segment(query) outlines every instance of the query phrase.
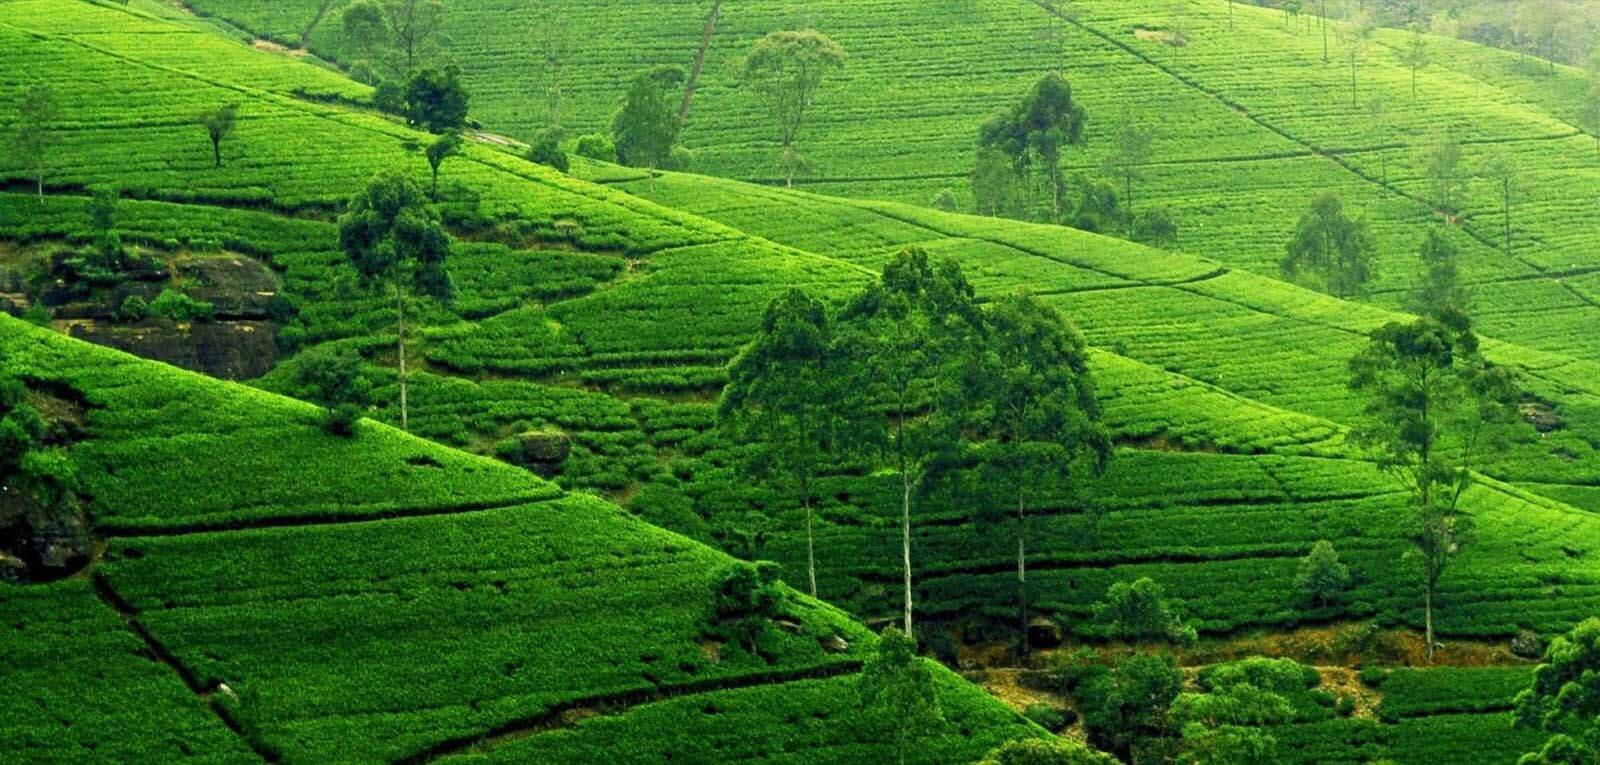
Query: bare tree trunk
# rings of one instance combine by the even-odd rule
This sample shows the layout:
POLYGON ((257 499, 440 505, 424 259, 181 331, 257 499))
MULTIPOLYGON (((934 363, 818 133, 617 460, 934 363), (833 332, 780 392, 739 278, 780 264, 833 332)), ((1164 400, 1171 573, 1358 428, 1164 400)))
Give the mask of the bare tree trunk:
POLYGON ((42 204, 43 198, 42 188, 43 180, 43 173, 37 176, 37 193, 38 199, 42 204))
POLYGON ((912 636, 913 624, 912 620, 913 608, 911 556, 911 528, 909 511, 912 485, 909 476, 902 467, 903 490, 902 505, 902 527, 904 598, 903 614, 904 630, 907 636, 912 636))
POLYGON ((1018 516, 1017 545, 1017 576, 1019 607, 1019 656, 1026 656, 1029 651, 1028 631, 1029 627, 1028 599, 1027 594, 1025 544, 1025 508, 1023 490, 1019 485, 1017 510, 1018 516))
POLYGON ((1434 656, 1434 631, 1432 605, 1432 600, 1434 587, 1433 583, 1425 583, 1425 655, 1428 662, 1432 663, 1434 656))
POLYGON ((222 162, 220 154, 220 137, 213 136, 212 140, 214 151, 214 167, 218 168, 222 167, 222 162))
POLYGON ((815 599, 818 595, 814 546, 812 509, 809 491, 805 491, 803 499, 803 503, 805 511, 806 525, 807 554, 808 572, 810 595, 815 599))
POLYGON ((680 127, 686 123, 699 78, 701 75, 706 55, 719 18, 720 7, 722 0, 715 0, 706 22, 697 55, 692 66, 691 73, 685 87, 679 114, 680 127))
POLYGON ((395 285, 398 314, 398 335, 397 339, 400 392, 401 424, 402 430, 408 432, 408 383, 406 363, 406 354, 405 337, 406 333, 405 320, 405 307, 404 292, 398 276, 395 285))
POLYGON ((1328 42, 1326 4, 1326 0, 1322 0, 1321 5, 1320 21, 1322 32, 1324 50, 1324 62, 1326 63, 1330 60, 1328 42))

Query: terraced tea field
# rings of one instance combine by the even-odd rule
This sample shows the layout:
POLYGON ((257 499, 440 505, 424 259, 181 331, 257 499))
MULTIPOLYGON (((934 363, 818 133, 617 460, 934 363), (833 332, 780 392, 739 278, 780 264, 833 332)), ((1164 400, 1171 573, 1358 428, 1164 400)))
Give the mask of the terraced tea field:
MULTIPOLYGON (((1462 143, 1467 195, 1455 234, 1467 279, 1476 285, 1478 316, 1489 334, 1524 345, 1600 362, 1600 345, 1578 328, 1596 320, 1595 212, 1588 200, 1600 170, 1591 139, 1576 128, 1584 77, 1571 68, 1524 64, 1517 55, 1429 36, 1429 65, 1416 76, 1398 59, 1411 35, 1379 29, 1358 58, 1357 99, 1351 105, 1350 74, 1335 24, 1329 34, 1331 61, 1323 62, 1323 36, 1309 12, 1288 25, 1282 12, 1232 3, 1216 0, 1180 4, 1187 45, 1176 49, 1139 30, 1162 30, 1173 22, 1172 2, 1068 2, 1057 15, 1033 0, 989 0, 936 4, 891 0, 837 1, 793 7, 764 0, 721 9, 684 139, 699 173, 771 182, 778 177, 775 146, 759 107, 737 81, 737 62, 752 42, 774 27, 813 25, 840 41, 851 61, 820 95, 801 148, 813 167, 801 184, 822 193, 923 204, 947 187, 967 204, 976 127, 990 112, 1015 100, 1042 71, 1062 70, 1090 115, 1085 146, 1065 159, 1069 173, 1096 174, 1123 110, 1157 132, 1156 152, 1136 199, 1169 207, 1180 225, 1178 248, 1273 278, 1296 219, 1318 191, 1333 190, 1372 222, 1380 256, 1374 301, 1399 308, 1421 274, 1414 255, 1425 230, 1440 220, 1423 167, 1428 147, 1445 134, 1462 143), (1485 166, 1503 156, 1519 169, 1511 254, 1503 250, 1499 199, 1485 166), (1384 103, 1382 120, 1368 118, 1372 100, 1384 103)), ((561 71, 568 126, 579 132, 606 129, 628 76, 658 64, 690 65, 711 3, 587 1, 568 11, 594 46, 576 46, 561 71)), ((475 94, 474 114, 503 132, 527 138, 544 122, 535 36, 541 13, 523 2, 448 3, 454 55, 463 62, 475 94)), ((236 0, 198 0, 196 7, 273 38, 297 43, 322 4, 308 0, 260 5, 236 0)), ((336 17, 313 27, 311 50, 346 59, 336 17)))
MULTIPOLYGON (((166 4, 0 1, 0 105, 36 76, 51 83, 65 116, 42 202, 9 155, 0 170, 0 266, 93 241, 89 190, 119 187, 116 227, 124 243, 160 255, 226 256, 265 264, 288 308, 276 325, 285 362, 247 388, 144 362, 0 316, 0 364, 13 377, 76 391, 92 436, 70 447, 105 550, 87 576, 30 588, 0 587, 15 635, 0 640, 8 686, 29 688, 0 721, 0 749, 35 761, 276 759, 289 762, 867 761, 891 756, 889 741, 859 716, 851 689, 878 627, 899 612, 898 480, 875 464, 842 464, 817 487, 818 601, 795 595, 791 622, 746 651, 706 621, 713 576, 733 555, 776 560, 792 581, 806 568, 806 516, 792 497, 734 471, 741 455, 716 427, 716 393, 773 295, 800 286, 837 306, 905 246, 959 260, 984 302, 1024 288, 1062 310, 1084 331, 1115 451, 1109 472, 1079 488, 1052 487, 1029 552, 1031 601, 1076 643, 1102 644, 1106 629, 1089 618, 1111 584, 1146 576, 1161 582, 1207 639, 1353 622, 1417 629, 1423 618, 1402 493, 1345 439, 1362 405, 1347 387, 1348 361, 1395 312, 1414 277, 1407 252, 1433 218, 1413 159, 1352 127, 1310 35, 1282 30, 1278 14, 1239 7, 1238 42, 1222 36, 1223 3, 1188 3, 1195 42, 1174 54, 1132 33, 1163 13, 1152 3, 1088 3, 1067 23, 1024 1, 813 3, 812 13, 853 52, 808 145, 821 173, 797 192, 723 177, 641 173, 581 160, 565 175, 478 140, 443 166, 441 211, 451 235, 452 303, 419 303, 408 347, 411 436, 399 432, 393 301, 362 286, 339 245, 336 217, 351 192, 380 169, 402 168, 426 180, 425 135, 363 107, 371 90, 312 62, 246 45, 166 4), (1063 59, 1093 113, 1106 114, 1120 92, 1151 93, 1140 112, 1173 134, 1143 193, 1178 210, 1185 234, 1170 252, 1056 227, 938 212, 914 204, 963 175, 975 120, 1063 59), (1275 254, 1310 188, 1338 188, 1375 219, 1386 275, 1373 303, 1344 302, 1273 279, 1275 254), (291 400, 302 364, 341 347, 359 352, 377 401, 351 441, 322 434, 319 408, 291 400), (1355 579, 1346 599, 1316 607, 1296 596, 1298 562, 1318 539, 1333 540, 1355 579), (571 447, 546 480, 492 458, 528 433, 560 434, 571 447), (241 120, 217 169, 193 112, 238 102, 241 120), (1316 108, 1272 76, 1302 70, 1332 93, 1316 108), (101 682, 92 695, 73 690, 89 671, 101 682), (991 56, 997 38, 1016 41, 1006 59, 991 56), (1253 52, 1249 68, 1227 62, 1242 46, 1253 52)), ((1600 611, 1600 348, 1593 340, 1584 210, 1530 191, 1514 258, 1494 252, 1481 188, 1460 231, 1492 361, 1515 370, 1550 427, 1524 430, 1463 500, 1479 532, 1439 584, 1437 626, 1446 641, 1498 643, 1526 630, 1552 635, 1600 611)), ((1542 741, 1504 714, 1528 670, 1514 667, 1395 670, 1375 711, 1278 730, 1285 761, 1506 761, 1542 741)), ((1382 54, 1405 38, 1381 31, 1365 77, 1395 99, 1396 136, 1455 124, 1470 148, 1512 146, 1543 190, 1588 182, 1563 105, 1573 73, 1535 81, 1495 53, 1441 40, 1417 105, 1397 103, 1410 75, 1382 54)), ((914 516, 916 603, 934 653, 997 639, 1015 617, 1014 538, 983 526, 971 499, 935 489, 914 516)), ((791 12, 764 0, 725 9, 687 136, 700 171, 763 180, 770 157, 747 95, 732 87, 725 60, 791 12)), ((676 62, 678 34, 698 36, 703 7, 585 2, 597 25, 570 82, 569 109, 587 128, 610 111, 612 81, 644 62, 676 62)), ((452 2, 457 51, 475 80, 475 117, 513 135, 535 125, 509 86, 528 51, 498 55, 524 7, 452 2)), ((969 762, 1004 739, 1041 732, 971 684, 939 671, 945 721, 920 744, 917 762, 969 762)), ((321 3, 197 1, 197 8, 294 44, 321 3)), ((1097 118, 1077 166, 1097 165, 1108 123, 1097 118)), ((338 49, 327 18, 310 33, 313 50, 338 49)))

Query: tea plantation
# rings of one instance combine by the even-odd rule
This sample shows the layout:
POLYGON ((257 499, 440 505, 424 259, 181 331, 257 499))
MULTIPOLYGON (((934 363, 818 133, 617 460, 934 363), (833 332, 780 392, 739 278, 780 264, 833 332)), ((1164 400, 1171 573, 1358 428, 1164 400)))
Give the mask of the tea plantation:
MULTIPOLYGON (((1095 610, 1115 583, 1154 579, 1209 644, 1355 625, 1407 635, 1425 622, 1406 493, 1349 437, 1366 401, 1348 386, 1350 360, 1381 325, 1399 320, 1420 274, 1415 245, 1436 219, 1422 157, 1402 148, 1449 126, 1470 156, 1510 151, 1525 172, 1510 256, 1497 249, 1499 199, 1478 183, 1453 227, 1488 361, 1517 374, 1525 420, 1460 500, 1477 533, 1438 582, 1432 623, 1446 644, 1484 649, 1456 666, 1404 667, 1389 653, 1363 707, 1327 678, 1310 712, 1269 726, 1281 762, 1509 762, 1545 741, 1508 714, 1533 672, 1507 641, 1558 634, 1600 612, 1600 376, 1591 209, 1571 201, 1592 184, 1592 141, 1574 127, 1578 72, 1532 73, 1512 55, 1437 37, 1413 102, 1410 70, 1393 60, 1409 33, 1378 29, 1361 65, 1362 86, 1391 103, 1383 133, 1348 114, 1347 68, 1321 62, 1321 36, 1271 10, 1219 2, 1181 3, 1189 43, 1176 49, 1141 33, 1172 23, 1169 3, 1005 0, 742 3, 723 7, 684 136, 694 171, 653 174, 574 156, 568 173, 535 163, 495 135, 474 132, 440 170, 437 210, 449 240, 450 302, 417 298, 407 316, 408 432, 402 432, 395 299, 363 282, 340 245, 339 213, 376 172, 398 169, 427 188, 429 134, 371 108, 374 90, 315 58, 345 59, 337 8, 318 2, 0 0, 0 107, 45 81, 61 112, 41 196, 23 157, 0 155, 0 302, 22 310, 55 287, 40 269, 98 241, 96 191, 115 189, 119 241, 160 263, 211 257, 259 264, 275 286, 265 320, 281 354, 271 373, 239 383, 218 380, 68 338, 90 325, 133 336, 161 327, 198 337, 208 320, 129 320, 103 312, 0 320, 0 372, 83 430, 65 448, 97 540, 90 566, 59 582, 0 586, 0 761, 545 762, 893 762, 894 739, 857 701, 859 678, 901 605, 900 477, 881 463, 852 455, 816 479, 812 517, 793 493, 740 471, 748 452, 718 427, 717 397, 772 297, 797 286, 837 310, 906 247, 958 262, 984 305, 1026 289, 1082 329, 1113 454, 1103 475, 1044 490, 1026 560, 1031 607, 1069 645, 1122 650, 1095 610), (1172 208, 1182 234, 1164 249, 1066 228, 920 207, 946 186, 965 204, 976 124, 1051 67, 1064 68, 1091 115, 1087 145, 1064 160, 1073 173, 1098 168, 1123 94, 1161 137, 1140 196, 1172 208), (837 38, 852 58, 820 96, 799 191, 776 188, 775 149, 731 62, 768 29, 813 23, 837 38), (1381 274, 1368 301, 1343 301, 1278 279, 1277 262, 1301 210, 1326 188, 1372 219, 1381 274), (817 554, 816 598, 784 588, 786 607, 747 645, 714 617, 713 590, 735 558, 775 561, 791 587, 805 580, 809 533, 817 554), (353 353, 373 389, 350 438, 326 433, 327 411, 306 399, 305 371, 337 353, 353 353), (1333 542, 1351 577, 1339 599, 1312 602, 1296 581, 1302 560, 1320 539, 1333 542), (218 167, 195 113, 238 106, 218 167)), ((1016 540, 963 485, 933 484, 912 515, 915 602, 922 652, 958 669, 1016 633, 1016 540)), ((635 70, 691 57, 711 3, 584 1, 563 106, 581 131, 603 129, 635 70)), ((447 28, 484 130, 527 139, 541 124, 525 3, 451 0, 447 28)), ((1046 732, 956 672, 929 662, 943 718, 919 734, 908 762, 973 762, 1004 741, 1046 732)), ((173 288, 214 287, 174 270, 173 288)))

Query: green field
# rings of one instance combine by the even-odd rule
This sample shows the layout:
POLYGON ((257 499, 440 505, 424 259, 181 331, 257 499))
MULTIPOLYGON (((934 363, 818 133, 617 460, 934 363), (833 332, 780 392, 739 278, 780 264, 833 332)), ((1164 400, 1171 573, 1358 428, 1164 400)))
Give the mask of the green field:
MULTIPOLYGON (((38 78, 53 86, 64 116, 42 202, 15 157, 0 158, 0 267, 91 242, 90 190, 116 187, 121 240, 159 255, 242 258, 265 264, 293 312, 279 326, 279 368, 247 383, 215 381, 0 317, 0 370, 76 392, 91 435, 69 449, 104 549, 89 574, 55 584, 0 588, 7 685, 28 690, 0 707, 0 749, 30 760, 500 762, 861 762, 892 757, 887 739, 859 716, 849 690, 879 628, 899 613, 899 478, 875 464, 841 464, 817 485, 818 601, 796 595, 792 629, 768 630, 754 653, 713 634, 706 613, 715 571, 736 556, 776 560, 791 585, 805 578, 806 518, 794 497, 736 472, 741 453, 716 427, 716 397, 771 297, 798 286, 837 306, 906 246, 959 260, 984 302, 1026 288, 1083 329, 1115 453, 1108 473, 1079 487, 1050 486, 1028 554, 1030 601, 1075 643, 1102 645, 1106 630, 1089 618, 1111 584, 1147 576, 1161 583, 1207 640, 1354 623, 1421 629, 1421 593, 1404 526, 1407 497, 1345 438, 1363 404, 1347 387, 1349 359, 1398 311, 1418 277, 1414 244, 1435 219, 1412 145, 1450 126, 1474 163, 1492 148, 1513 153, 1528 175, 1511 258, 1496 250, 1496 200, 1481 183, 1452 238, 1461 243, 1488 354, 1559 421, 1545 433, 1524 427, 1463 500, 1479 531, 1439 584, 1435 624, 1445 641, 1496 646, 1526 630, 1552 636, 1600 610, 1600 361, 1592 209, 1577 202, 1598 164, 1568 105, 1579 74, 1532 75, 1509 54, 1437 38, 1417 103, 1395 54, 1406 34, 1380 30, 1363 64, 1363 83, 1392 103, 1388 132, 1374 133, 1348 111, 1346 69, 1321 63, 1321 36, 1284 27, 1281 13, 1241 5, 1231 33, 1224 2, 1187 2, 1192 42, 1177 52, 1136 34, 1165 22, 1166 3, 1082 2, 1070 22, 1022 0, 811 2, 803 12, 851 51, 850 66, 825 91, 804 149, 815 165, 797 191, 774 188, 774 148, 728 63, 764 31, 793 22, 790 6, 768 0, 724 8, 686 134, 694 173, 646 174, 584 159, 560 174, 489 140, 472 140, 441 176, 455 300, 412 315, 409 434, 399 431, 393 301, 361 288, 338 240, 337 214, 375 172, 398 167, 426 182, 425 135, 366 107, 372 89, 161 2, 0 1, 0 105, 38 78), (1098 168, 1116 103, 1139 91, 1138 116, 1160 126, 1161 156, 1139 194, 1174 209, 1183 230, 1174 249, 1157 249, 1067 228, 934 211, 921 205, 947 185, 964 198, 976 123, 1049 67, 1064 68, 1094 118, 1073 170, 1098 168), (1374 220, 1382 274, 1371 302, 1344 302, 1276 279, 1283 243, 1311 195, 1331 187, 1374 220), (291 399, 302 364, 338 347, 357 350, 377 389, 353 440, 323 435, 319 407, 291 399), (1355 578, 1346 598, 1316 607, 1296 595, 1298 561, 1318 539, 1332 540, 1355 578), (528 431, 564 433, 572 451, 545 480, 492 457, 528 431), (242 108, 219 169, 193 113, 231 102, 242 108)), ((1277 733, 1284 761, 1506 762, 1544 740, 1510 725, 1509 699, 1530 677, 1520 665, 1394 670, 1374 714, 1292 724, 1277 733)), ((914 516, 915 596, 926 651, 941 657, 1008 638, 1015 618, 1014 538, 983 526, 970 498, 935 489, 914 516)), ((699 35, 707 3, 584 1, 585 41, 571 67, 566 108, 583 131, 607 123, 622 78, 651 63, 680 63, 699 35)), ((451 1, 451 37, 485 130, 525 138, 539 126, 527 68, 525 3, 451 1)), ((917 749, 917 762, 970 762, 1009 737, 1042 733, 982 690, 942 670, 936 676, 946 720, 917 749)), ((194 0, 195 10, 292 47, 322 3, 194 0)), ((310 29, 311 52, 341 58, 336 14, 310 29)))

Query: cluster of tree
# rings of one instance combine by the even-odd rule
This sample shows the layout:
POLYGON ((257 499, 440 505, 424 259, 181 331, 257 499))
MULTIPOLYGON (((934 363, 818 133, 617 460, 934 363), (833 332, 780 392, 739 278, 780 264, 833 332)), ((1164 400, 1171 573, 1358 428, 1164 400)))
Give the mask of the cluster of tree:
POLYGON ((462 128, 466 124, 469 96, 462 83, 460 69, 448 60, 444 27, 447 12, 440 0, 357 0, 344 8, 342 19, 345 46, 356 58, 350 66, 351 77, 375 87, 373 102, 381 110, 406 117, 409 124, 437 133, 462 128))
POLYGON ((87 532, 78 500, 76 474, 61 445, 62 439, 29 401, 27 386, 13 376, 0 377, 0 579, 30 578, 63 575, 80 566, 88 552, 87 532))
POLYGON ((789 488, 806 513, 809 585, 816 594, 816 558, 811 526, 814 482, 821 472, 842 464, 887 464, 899 476, 904 596, 903 629, 911 635, 913 609, 911 528, 914 509, 935 482, 962 481, 987 496, 976 497, 977 507, 1015 507, 1015 514, 978 513, 979 521, 1007 524, 1015 533, 1020 624, 1025 636, 1028 606, 1027 569, 1028 513, 1042 490, 1070 484, 1074 478, 1102 470, 1110 453, 1109 437, 1102 427, 1083 337, 1060 313, 1026 293, 1008 296, 983 309, 954 259, 932 264, 920 249, 897 253, 877 278, 833 317, 822 303, 794 289, 770 303, 755 338, 731 365, 718 416, 729 437, 748 446, 747 469, 789 488))
MULTIPOLYGON (((979 214, 1061 223, 1092 232, 1121 233, 1130 239, 1158 245, 1172 244, 1178 229, 1168 210, 1158 207, 1141 212, 1133 208, 1135 184, 1145 179, 1144 171, 1155 155, 1155 132, 1125 112, 1113 132, 1114 149, 1102 161, 1100 177, 1082 176, 1070 180, 1063 177, 1061 163, 1065 149, 1083 145, 1087 114, 1073 99, 1070 84, 1058 73, 1043 76, 1019 103, 986 119, 980 129, 972 186, 979 214), (1069 206, 1069 185, 1077 186, 1078 202, 1069 206)), ((936 206, 954 208, 953 195, 948 202, 936 202, 936 206)))
POLYGON ((1514 716, 1518 726, 1542 730, 1553 734, 1538 752, 1528 753, 1518 760, 1518 765, 1586 765, 1600 759, 1600 618, 1590 618, 1578 624, 1566 634, 1553 639, 1545 651, 1543 661, 1535 670, 1531 685, 1514 698, 1514 716))

